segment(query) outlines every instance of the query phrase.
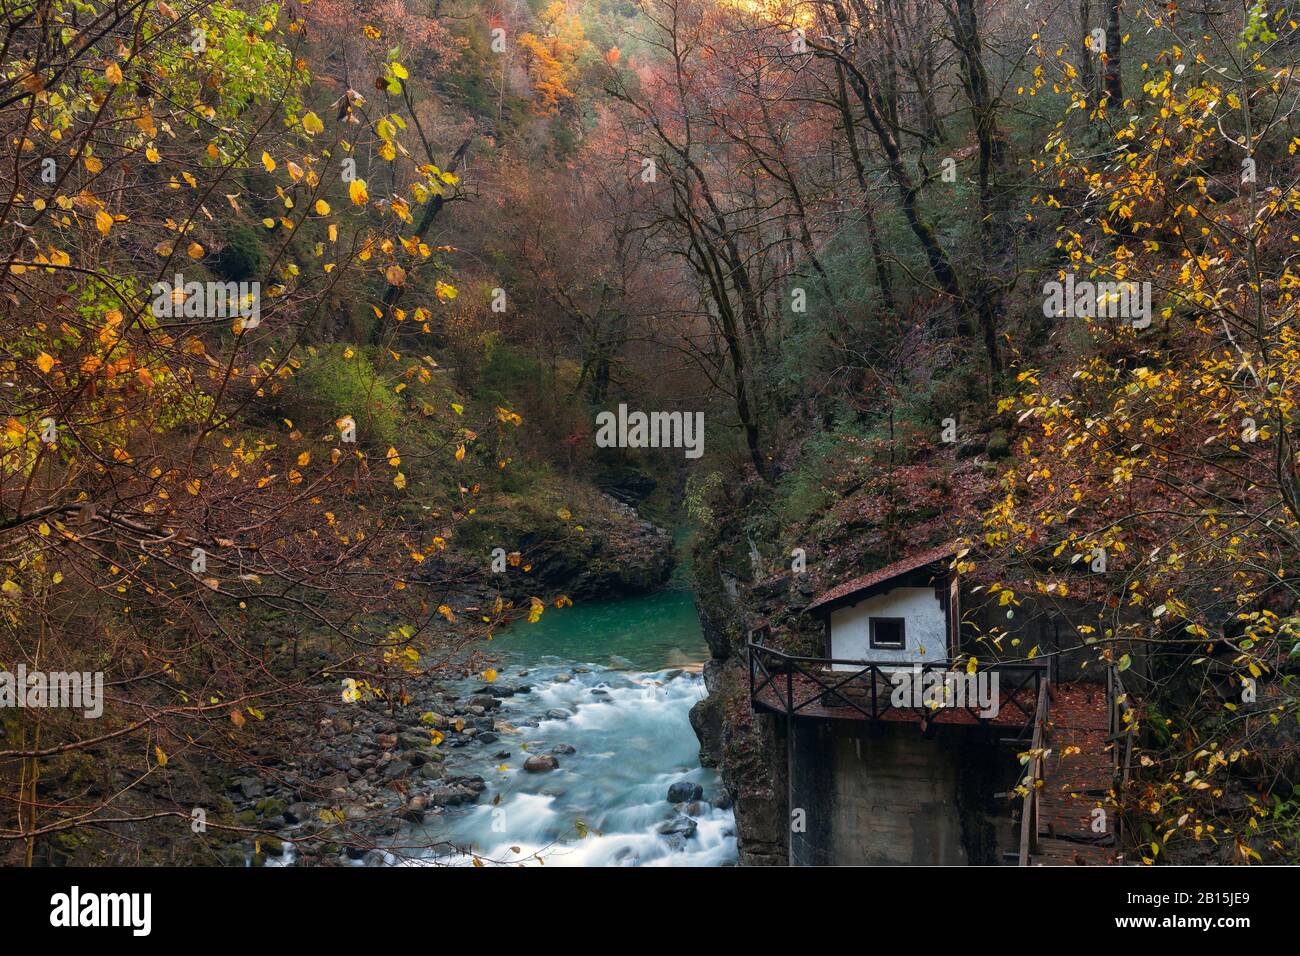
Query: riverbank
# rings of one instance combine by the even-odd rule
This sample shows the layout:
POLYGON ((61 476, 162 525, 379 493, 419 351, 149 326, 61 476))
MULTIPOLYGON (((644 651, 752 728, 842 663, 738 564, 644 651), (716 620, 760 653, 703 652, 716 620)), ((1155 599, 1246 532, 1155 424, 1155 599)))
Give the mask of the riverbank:
POLYGON ((408 706, 394 712, 378 699, 325 705, 314 739, 274 774, 229 780, 231 808, 238 824, 274 833, 251 844, 235 840, 224 853, 226 863, 336 865, 535 863, 570 865, 719 865, 735 862, 735 835, 729 800, 715 772, 700 766, 688 712, 706 693, 699 669, 707 654, 689 592, 671 589, 651 595, 548 612, 538 624, 519 623, 500 635, 493 650, 499 662, 490 682, 475 674, 451 681, 412 681, 408 706))

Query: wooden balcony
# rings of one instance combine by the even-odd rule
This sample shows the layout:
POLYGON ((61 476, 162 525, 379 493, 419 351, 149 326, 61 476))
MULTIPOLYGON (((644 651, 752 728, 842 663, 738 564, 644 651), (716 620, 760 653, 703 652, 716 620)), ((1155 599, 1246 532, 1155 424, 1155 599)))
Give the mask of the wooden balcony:
MULTIPOLYGON (((939 707, 928 704, 899 706, 894 703, 895 674, 912 666, 893 662, 831 659, 789 655, 751 640, 748 644, 751 698, 753 709, 793 717, 919 723, 925 728, 938 725, 986 726, 1015 729, 1028 735, 1038 708, 1039 697, 1046 689, 1048 673, 1047 663, 991 664, 977 668, 976 674, 996 672, 997 702, 996 714, 987 717, 973 702, 949 700, 939 707)), ((939 681, 954 672, 947 663, 921 664, 918 672, 925 680, 939 681)))

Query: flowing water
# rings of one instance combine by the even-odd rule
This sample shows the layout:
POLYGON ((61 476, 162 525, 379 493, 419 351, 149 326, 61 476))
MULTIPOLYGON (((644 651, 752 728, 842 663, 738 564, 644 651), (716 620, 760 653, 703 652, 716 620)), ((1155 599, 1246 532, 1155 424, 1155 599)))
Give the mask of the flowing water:
MULTIPOLYGON (((532 691, 505 698, 497 717, 520 731, 500 734, 498 742, 462 749, 469 759, 454 772, 481 774, 490 786, 478 805, 452 809, 428 822, 422 833, 427 839, 447 841, 488 861, 526 861, 539 852, 547 865, 721 865, 736 861, 733 813, 713 806, 723 792, 716 772, 699 767, 697 740, 688 721, 688 710, 705 692, 699 669, 708 656, 689 591, 672 588, 648 596, 548 610, 537 624, 518 624, 497 637, 491 648, 499 658, 497 684, 530 687, 532 691), (666 797, 670 785, 680 781, 698 783, 704 798, 688 808, 694 832, 660 833, 659 827, 693 829, 666 797), (558 753, 559 769, 543 773, 528 773, 521 768, 527 754, 548 754, 559 745, 574 747, 574 753, 558 753)), ((463 853, 442 856, 444 862, 472 862, 472 857, 463 853)))

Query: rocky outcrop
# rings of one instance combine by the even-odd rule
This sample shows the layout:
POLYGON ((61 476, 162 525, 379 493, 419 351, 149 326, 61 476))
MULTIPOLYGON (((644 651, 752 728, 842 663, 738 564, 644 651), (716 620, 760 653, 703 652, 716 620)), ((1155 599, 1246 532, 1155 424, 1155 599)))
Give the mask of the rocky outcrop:
POLYGON ((469 539, 456 541, 456 559, 428 569, 428 583, 447 587, 470 603, 490 603, 499 594, 520 604, 537 595, 566 595, 575 601, 590 601, 636 595, 655 590, 668 580, 677 562, 671 533, 640 516, 636 509, 606 494, 592 492, 585 505, 547 511, 536 501, 484 517, 469 539), (502 573, 490 573, 485 558, 497 547, 513 556, 502 573))
POLYGON ((712 655, 703 672, 708 695, 691 709, 690 720, 701 745, 701 764, 719 769, 735 814, 739 860, 742 865, 785 865, 788 860, 788 819, 784 730, 775 716, 753 713, 749 698, 749 671, 744 646, 750 628, 774 615, 802 607, 807 601, 802 582, 783 580, 766 588, 743 587, 725 578, 704 552, 696 552, 696 603, 702 627, 712 655))
POLYGON ((533 563, 532 577, 548 591, 562 591, 576 600, 619 597, 647 592, 661 586, 671 574, 675 563, 673 541, 667 531, 640 517, 634 508, 612 497, 604 496, 605 507, 594 519, 588 518, 581 534, 558 535, 543 529, 530 531, 520 538, 520 547, 529 553, 533 563))

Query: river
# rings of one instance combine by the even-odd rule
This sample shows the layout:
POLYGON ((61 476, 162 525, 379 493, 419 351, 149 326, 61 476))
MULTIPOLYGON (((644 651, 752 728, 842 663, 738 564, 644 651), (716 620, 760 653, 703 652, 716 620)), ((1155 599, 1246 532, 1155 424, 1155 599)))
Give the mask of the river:
POLYGON ((645 596, 557 609, 549 606, 539 623, 519 623, 497 636, 490 648, 499 659, 497 684, 531 689, 504 699, 497 717, 520 732, 501 733, 498 743, 476 748, 456 770, 483 775, 489 788, 479 805, 451 809, 410 835, 449 843, 471 853, 443 853, 439 863, 520 862, 536 866, 538 854, 547 866, 726 865, 737 860, 732 811, 713 806, 723 792, 717 773, 699 766, 697 740, 688 721, 688 709, 706 693, 699 672, 708 655, 689 591, 674 587, 645 596), (684 781, 700 785, 704 796, 681 812, 666 800, 669 786, 684 781), (525 754, 549 754, 558 746, 558 769, 531 774, 521 768, 525 754))

